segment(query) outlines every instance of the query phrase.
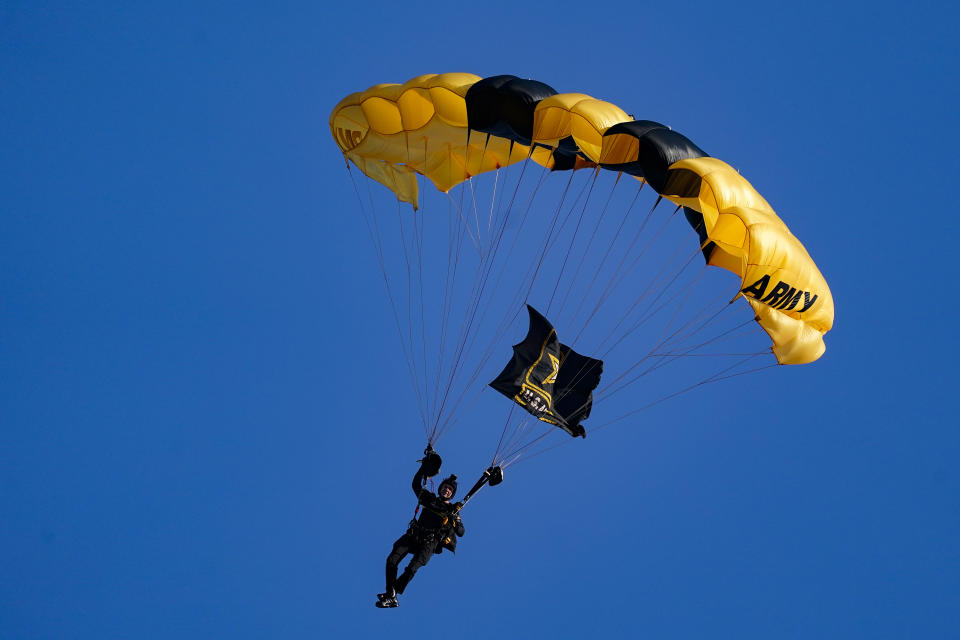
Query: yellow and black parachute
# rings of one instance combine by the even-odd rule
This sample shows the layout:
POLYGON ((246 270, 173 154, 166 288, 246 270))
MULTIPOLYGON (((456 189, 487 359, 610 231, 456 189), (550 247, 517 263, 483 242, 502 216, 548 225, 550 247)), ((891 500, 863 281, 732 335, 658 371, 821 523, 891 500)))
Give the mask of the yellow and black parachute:
POLYGON ((697 234, 706 263, 730 271, 740 278, 740 293, 752 307, 756 320, 772 340, 772 351, 779 364, 812 363, 824 353, 823 335, 833 326, 834 304, 828 285, 804 247, 752 185, 727 163, 710 156, 682 134, 655 122, 634 119, 614 104, 576 93, 560 94, 544 83, 505 75, 485 78, 465 73, 420 75, 403 84, 380 84, 342 99, 330 116, 330 129, 344 156, 365 174, 390 189, 400 201, 419 206, 417 173, 426 177, 442 193, 476 175, 528 160, 553 170, 596 168, 632 175, 650 185, 661 197, 681 206, 697 234))

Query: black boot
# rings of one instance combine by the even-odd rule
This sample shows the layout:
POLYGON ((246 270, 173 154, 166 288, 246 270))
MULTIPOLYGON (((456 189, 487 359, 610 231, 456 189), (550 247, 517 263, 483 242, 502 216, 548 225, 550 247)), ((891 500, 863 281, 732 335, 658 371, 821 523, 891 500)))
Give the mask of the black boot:
POLYGON ((379 599, 375 604, 376 607, 381 608, 394 608, 399 606, 398 600, 395 594, 391 596, 391 595, 385 593, 383 594, 378 594, 379 599))

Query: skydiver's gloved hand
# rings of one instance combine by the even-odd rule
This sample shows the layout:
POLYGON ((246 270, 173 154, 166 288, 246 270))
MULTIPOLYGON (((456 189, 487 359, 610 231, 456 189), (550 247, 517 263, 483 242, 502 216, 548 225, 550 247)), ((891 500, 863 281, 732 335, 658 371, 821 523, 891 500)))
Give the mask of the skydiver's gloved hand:
POLYGON ((442 464, 442 460, 438 453, 433 450, 432 446, 428 444, 426 449, 424 458, 420 461, 423 472, 426 477, 432 477, 438 474, 442 464))
POLYGON ((460 518, 459 512, 463 507, 463 502, 456 502, 454 505, 454 511, 456 519, 459 520, 460 518))

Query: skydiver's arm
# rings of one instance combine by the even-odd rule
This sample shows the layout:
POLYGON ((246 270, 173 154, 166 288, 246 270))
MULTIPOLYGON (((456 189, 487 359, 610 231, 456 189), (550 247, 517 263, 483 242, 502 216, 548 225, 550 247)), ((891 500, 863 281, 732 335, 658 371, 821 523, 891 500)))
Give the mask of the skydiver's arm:
POLYGON ((464 526, 461 520, 457 519, 454 529, 455 532, 458 537, 463 537, 465 530, 464 526))
POLYGON ((417 497, 419 502, 422 498, 422 492, 426 491, 423 487, 424 479, 424 473, 422 465, 416 473, 413 478, 412 484, 412 488, 414 493, 417 497))

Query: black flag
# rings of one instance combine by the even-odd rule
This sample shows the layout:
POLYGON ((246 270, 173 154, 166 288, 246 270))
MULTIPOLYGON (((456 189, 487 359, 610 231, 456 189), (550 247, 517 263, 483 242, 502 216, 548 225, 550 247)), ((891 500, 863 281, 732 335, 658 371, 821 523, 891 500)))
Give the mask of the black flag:
POLYGON ((603 365, 602 361, 581 355, 559 342, 556 332, 548 320, 528 304, 529 330, 523 341, 513 346, 514 354, 511 360, 490 386, 516 402, 540 420, 560 427, 573 436, 585 437, 585 430, 579 423, 590 415, 592 404, 592 392, 599 383, 603 365))

